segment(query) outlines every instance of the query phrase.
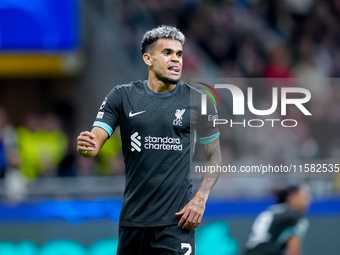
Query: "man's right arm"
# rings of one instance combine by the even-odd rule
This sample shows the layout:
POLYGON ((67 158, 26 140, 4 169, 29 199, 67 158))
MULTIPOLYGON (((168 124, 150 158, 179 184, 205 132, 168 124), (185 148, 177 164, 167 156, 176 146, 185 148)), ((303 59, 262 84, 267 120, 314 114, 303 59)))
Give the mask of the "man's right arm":
POLYGON ((286 247, 286 254, 289 255, 301 255, 301 239, 299 237, 293 236, 288 239, 286 247))
POLYGON ((92 132, 87 131, 81 132, 77 138, 77 149, 80 154, 84 157, 89 158, 91 158, 97 155, 100 150, 105 143, 109 136, 107 132, 103 129, 99 127, 92 127, 94 128, 90 131, 92 132))

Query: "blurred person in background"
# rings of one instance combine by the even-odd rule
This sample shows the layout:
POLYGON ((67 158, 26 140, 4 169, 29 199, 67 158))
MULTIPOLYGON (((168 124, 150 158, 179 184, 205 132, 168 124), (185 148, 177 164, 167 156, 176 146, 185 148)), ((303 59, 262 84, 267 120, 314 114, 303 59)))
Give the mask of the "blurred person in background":
POLYGON ((265 211, 258 215, 253 224, 251 233, 246 244, 245 255, 301 255, 302 239, 305 235, 308 229, 309 223, 305 215, 305 214, 309 207, 311 200, 308 186, 302 185, 291 185, 277 191, 276 194, 277 204, 272 206, 265 211))
POLYGON ((3 179, 5 177, 6 173, 9 169, 17 169, 19 163, 17 143, 17 138, 16 133, 14 128, 10 123, 6 109, 0 106, 0 179, 3 179))
POLYGON ((10 201, 21 201, 25 198, 26 194, 26 181, 21 174, 18 169, 20 161, 18 151, 18 141, 15 129, 11 124, 7 113, 6 109, 0 106, 0 179, 4 179, 4 188, 6 196, 10 201))
MULTIPOLYGON (((119 167, 119 161, 121 158, 122 153, 121 149, 121 145, 120 134, 119 130, 116 130, 116 131, 105 144, 102 148, 98 154, 96 158, 95 173, 97 175, 103 176, 108 175, 120 175, 124 174, 124 171, 125 170, 121 171, 121 167, 119 167)), ((124 164, 124 160, 122 163, 124 164)))
MULTIPOLYGON (((196 131, 203 149, 208 165, 221 164, 221 154, 219 140, 219 131, 207 117, 200 114, 200 103, 201 93, 181 81, 183 48, 185 37, 177 28, 168 26, 161 26, 145 33, 142 42, 141 52, 149 73, 148 80, 133 82, 115 87, 104 100, 99 110, 91 132, 81 132, 77 140, 77 148, 80 154, 89 158, 96 156, 106 141, 112 134, 116 127, 120 125, 123 153, 126 166, 126 185, 120 217, 119 226, 118 254, 130 255, 145 254, 195 254, 195 229, 200 225, 208 197, 218 178, 218 174, 212 174, 208 171, 203 174, 200 188, 193 197, 190 175, 191 147, 190 140, 194 138, 196 131), (190 96, 197 96, 196 105, 190 106, 190 96)), ((207 103, 207 114, 217 114, 212 100, 207 103)))
POLYGON ((68 139, 66 134, 62 130, 61 126, 61 122, 59 118, 56 114, 48 113, 43 115, 41 121, 41 127, 36 134, 38 137, 37 142, 37 146, 40 164, 40 171, 39 175, 44 176, 56 176, 58 166, 64 157, 67 150, 68 139))
POLYGON ((30 180, 34 180, 38 176, 39 170, 39 158, 36 147, 36 143, 37 138, 35 134, 38 130, 40 126, 40 119, 37 113, 31 112, 25 116, 24 125, 17 128, 18 142, 19 146, 20 164, 20 170, 23 175, 30 180))
POLYGON ((28 113, 25 120, 25 125, 17 128, 18 139, 19 143, 19 150, 21 162, 20 163, 20 169, 24 176, 33 181, 36 177, 43 176, 57 176, 57 169, 63 158, 67 148, 67 144, 68 140, 67 137, 61 129, 60 121, 56 115, 51 113, 48 113, 42 116, 35 113, 28 113))

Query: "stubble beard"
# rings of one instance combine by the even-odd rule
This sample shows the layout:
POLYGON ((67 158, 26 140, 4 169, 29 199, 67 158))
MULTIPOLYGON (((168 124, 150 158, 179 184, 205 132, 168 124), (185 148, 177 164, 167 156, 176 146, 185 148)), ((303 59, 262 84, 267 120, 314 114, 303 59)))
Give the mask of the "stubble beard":
POLYGON ((169 84, 174 85, 178 83, 179 79, 172 79, 165 77, 164 77, 160 80, 165 84, 169 84))
POLYGON ((168 84, 175 85, 179 82, 180 78, 176 79, 172 79, 168 77, 163 76, 159 74, 156 74, 157 79, 158 79, 164 83, 164 84, 168 84))

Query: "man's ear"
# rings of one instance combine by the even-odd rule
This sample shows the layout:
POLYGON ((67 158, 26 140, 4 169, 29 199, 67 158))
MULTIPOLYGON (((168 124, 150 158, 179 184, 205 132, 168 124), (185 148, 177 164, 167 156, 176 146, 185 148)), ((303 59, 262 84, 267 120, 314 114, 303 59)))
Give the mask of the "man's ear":
POLYGON ((144 53, 143 55, 143 59, 146 65, 151 66, 152 64, 152 59, 150 54, 148 53, 144 53))

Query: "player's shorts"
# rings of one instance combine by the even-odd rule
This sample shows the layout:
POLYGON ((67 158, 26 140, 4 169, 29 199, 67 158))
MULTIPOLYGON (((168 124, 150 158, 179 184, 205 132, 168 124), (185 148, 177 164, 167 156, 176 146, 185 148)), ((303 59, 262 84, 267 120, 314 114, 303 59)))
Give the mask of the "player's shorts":
POLYGON ((117 252, 117 255, 187 255, 195 255, 195 231, 193 228, 187 229, 183 229, 177 225, 169 225, 171 226, 153 227, 119 227, 119 240, 117 252))

